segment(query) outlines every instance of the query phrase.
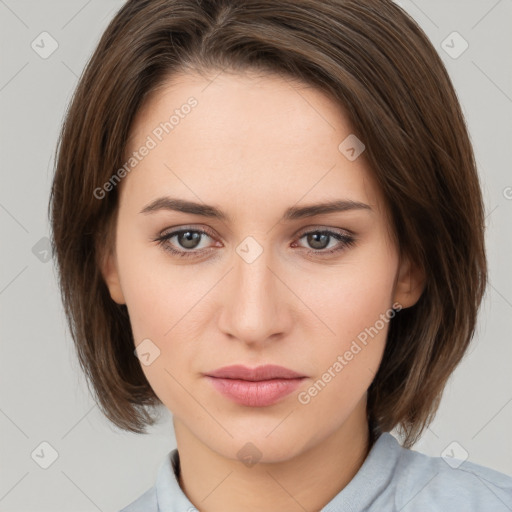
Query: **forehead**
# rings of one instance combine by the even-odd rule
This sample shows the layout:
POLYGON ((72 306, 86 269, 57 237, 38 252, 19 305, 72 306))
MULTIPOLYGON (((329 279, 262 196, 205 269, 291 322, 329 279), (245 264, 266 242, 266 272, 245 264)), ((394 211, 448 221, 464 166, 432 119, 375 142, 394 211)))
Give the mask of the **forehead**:
POLYGON ((328 97, 321 91, 307 84, 273 74, 261 75, 249 72, 242 74, 220 72, 216 75, 180 74, 174 76, 162 85, 152 94, 139 111, 133 124, 130 136, 130 143, 146 135, 161 123, 169 120, 173 113, 177 114, 172 131, 173 138, 179 138, 178 125, 193 125, 197 140, 215 145, 228 142, 236 142, 246 148, 259 142, 271 144, 269 149, 278 147, 293 148, 297 151, 322 139, 325 144, 334 143, 341 134, 351 132, 347 117, 342 106, 328 97), (189 109, 186 102, 193 97, 197 105, 189 109))
POLYGON ((224 203, 230 196, 232 203, 251 204, 277 200, 293 204, 307 195, 308 202, 313 200, 346 197, 378 204, 378 194, 363 155, 354 161, 349 161, 339 148, 340 143, 353 134, 353 130, 343 107, 315 87, 275 75, 219 73, 208 76, 181 73, 175 76, 156 91, 140 109, 134 121, 127 146, 126 158, 146 144, 153 147, 123 182, 122 186, 149 200, 157 193, 182 191, 185 196, 203 199, 209 203, 224 203))

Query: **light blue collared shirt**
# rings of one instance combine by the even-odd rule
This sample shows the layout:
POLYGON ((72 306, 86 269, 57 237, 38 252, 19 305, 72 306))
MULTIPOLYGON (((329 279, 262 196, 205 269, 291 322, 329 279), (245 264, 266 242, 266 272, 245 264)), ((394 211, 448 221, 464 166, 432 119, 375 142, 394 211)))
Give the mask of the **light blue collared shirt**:
MULTIPOLYGON (((352 479, 320 512, 508 512, 512 512, 512 477, 492 469, 467 461, 462 462, 455 459, 446 460, 442 457, 432 457, 413 450, 403 448, 391 433, 383 433, 376 441, 360 469, 352 479)), ((198 512, 180 488, 178 478, 180 468, 178 452, 176 448, 168 453, 159 468, 155 485, 120 512, 198 512)))

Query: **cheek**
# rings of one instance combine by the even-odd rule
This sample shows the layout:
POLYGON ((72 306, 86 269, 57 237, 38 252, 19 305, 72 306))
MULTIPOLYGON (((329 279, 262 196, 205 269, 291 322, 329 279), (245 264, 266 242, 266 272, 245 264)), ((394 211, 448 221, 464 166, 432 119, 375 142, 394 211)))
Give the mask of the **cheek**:
POLYGON ((117 250, 119 270, 123 293, 129 313, 134 339, 136 345, 146 338, 164 339, 164 334, 168 332, 176 321, 176 317, 182 302, 179 298, 183 291, 181 285, 176 285, 176 273, 159 254, 162 251, 151 242, 144 240, 142 235, 136 230, 132 231, 125 227, 130 224, 126 219, 124 223, 125 229, 120 228, 117 234, 117 250), (155 260, 155 255, 160 256, 155 260))
POLYGON ((378 259, 360 252, 354 260, 339 268, 336 274, 322 285, 313 289, 309 297, 311 305, 316 307, 319 315, 334 333, 326 331, 330 338, 339 340, 341 347, 378 322, 379 331, 383 327, 380 321, 383 315, 391 313, 395 275, 396 261, 391 254, 382 253, 383 256, 378 259))
MULTIPOLYGON (((382 360, 390 321, 394 315, 389 304, 392 279, 384 280, 382 287, 362 287, 366 280, 361 277, 353 282, 360 288, 332 292, 333 301, 325 320, 335 333, 316 346, 312 357, 315 361, 317 373, 306 388, 296 397, 307 424, 311 426, 311 435, 315 438, 322 435, 323 430, 315 431, 317 423, 313 418, 324 417, 324 431, 342 424, 356 408, 364 396, 375 376, 382 360)), ((371 284, 370 276, 366 276, 371 284)))
POLYGON ((149 249, 141 244, 130 243, 136 236, 126 231, 118 234, 118 261, 122 287, 130 319, 134 342, 141 364, 141 368, 155 393, 168 408, 179 410, 187 404, 186 395, 179 383, 185 383, 193 371, 191 364, 197 357, 198 344, 192 341, 198 338, 193 329, 200 325, 199 319, 194 317, 195 312, 194 305, 205 293, 204 284, 191 273, 187 278, 181 266, 172 266, 166 258, 160 256, 153 261, 148 261, 148 257, 157 252, 155 248, 149 249), (150 354, 147 358, 143 354, 150 354))
MULTIPOLYGON (((391 309, 393 298, 393 289, 397 259, 394 252, 384 244, 378 250, 362 252, 338 269, 335 277, 310 293, 311 304, 317 304, 316 312, 330 329, 324 329, 326 334, 324 343, 318 344, 315 348, 319 382, 317 389, 322 391, 324 386, 331 391, 322 392, 323 398, 317 401, 337 401, 348 403, 356 403, 373 380, 381 361, 391 320, 395 314, 391 309)), ((314 395, 316 391, 312 389, 310 394, 314 395)))
POLYGON ((160 283, 156 284, 147 280, 139 282, 139 286, 135 286, 137 280, 133 280, 134 287, 128 287, 126 298, 134 340, 142 370, 152 389, 162 402, 169 410, 178 411, 190 408, 190 398, 184 391, 183 387, 190 378, 193 371, 191 364, 195 359, 194 351, 198 345, 192 342, 193 335, 182 330, 188 325, 186 311, 183 306, 183 301, 176 300, 176 294, 160 283), (144 354, 149 354, 146 360, 144 354), (169 300, 170 295, 174 300, 169 300))

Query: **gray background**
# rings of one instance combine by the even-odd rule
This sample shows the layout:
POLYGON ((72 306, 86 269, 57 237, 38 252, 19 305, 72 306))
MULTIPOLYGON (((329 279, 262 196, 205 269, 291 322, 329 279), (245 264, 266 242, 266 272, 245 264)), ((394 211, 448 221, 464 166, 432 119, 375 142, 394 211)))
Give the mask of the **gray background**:
MULTIPOLYGON (((124 433, 105 420, 89 394, 77 362, 65 321, 46 242, 49 231, 46 211, 53 170, 53 155, 61 122, 80 73, 112 16, 122 4, 122 0, 0 0, 1 67, 0 72, 0 130, 2 186, 0 190, 0 219, 2 242, 0 280, 1 336, 0 375, 0 511, 117 511, 152 486, 161 460, 175 445, 170 414, 164 409, 161 423, 146 436, 124 433), (40 33, 47 31, 59 46, 48 58, 43 58, 30 46, 39 42, 39 52, 51 50, 51 40, 40 33), (53 449, 58 457, 46 470, 39 466, 50 462, 53 449)), ((403 0, 399 3, 420 23, 443 58, 457 90, 468 123, 482 179, 487 213, 487 244, 490 267, 490 283, 481 312, 477 334, 469 352, 450 380, 435 421, 414 448, 430 455, 467 459, 512 475, 512 345, 509 338, 512 325, 512 229, 511 120, 512 106, 512 78, 509 53, 512 46, 512 0, 447 1, 403 0), (462 54, 465 39, 470 46, 462 54)))

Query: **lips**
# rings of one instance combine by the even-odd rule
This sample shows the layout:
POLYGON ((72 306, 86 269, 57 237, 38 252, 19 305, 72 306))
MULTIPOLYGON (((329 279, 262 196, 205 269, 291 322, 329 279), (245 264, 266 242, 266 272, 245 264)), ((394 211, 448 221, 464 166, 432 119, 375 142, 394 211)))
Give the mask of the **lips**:
POLYGON ((252 407, 261 407, 273 405, 298 388, 306 377, 294 371, 280 366, 272 365, 262 366, 252 369, 239 364, 218 369, 205 375, 206 379, 211 383, 214 388, 227 398, 240 405, 252 407))
POLYGON ((275 365, 266 365, 257 367, 252 369, 242 365, 234 365, 221 368, 205 374, 212 377, 243 380, 250 381, 258 381, 276 379, 292 379, 305 377, 305 376, 284 367, 275 365))

